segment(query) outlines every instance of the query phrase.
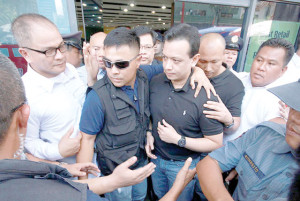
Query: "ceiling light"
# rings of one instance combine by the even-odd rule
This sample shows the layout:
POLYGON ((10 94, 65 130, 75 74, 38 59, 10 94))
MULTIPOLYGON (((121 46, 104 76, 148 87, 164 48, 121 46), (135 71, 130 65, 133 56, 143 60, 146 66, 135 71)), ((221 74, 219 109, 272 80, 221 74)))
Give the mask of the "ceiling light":
POLYGON ((147 24, 149 24, 148 20, 146 23, 147 24))
POLYGON ((103 10, 101 9, 98 10, 101 12, 103 12, 103 10))
POLYGON ((130 7, 134 7, 135 6, 134 3, 130 3, 130 7))
POLYGON ((92 16, 95 17, 94 13, 92 16))
POLYGON ((113 20, 110 20, 110 22, 113 22, 113 20))
POLYGON ((128 12, 128 9, 126 8, 125 7, 124 12, 128 12))
POLYGON ((158 21, 161 21, 161 18, 158 18, 158 21))
POLYGON ((165 25, 165 22, 163 22, 163 25, 165 25))
POLYGON ((100 23, 100 21, 97 21, 97 23, 100 23))
POLYGON ((98 18, 101 19, 100 15, 98 18))
POLYGON ((87 6, 87 4, 85 3, 81 4, 84 6, 87 6))
POLYGON ((164 5, 160 8, 165 9, 166 9, 166 5, 165 7, 164 5))
POLYGON ((94 9, 98 9, 98 7, 94 7, 94 9))
POLYGON ((155 14, 155 11, 151 11, 152 14, 155 14))

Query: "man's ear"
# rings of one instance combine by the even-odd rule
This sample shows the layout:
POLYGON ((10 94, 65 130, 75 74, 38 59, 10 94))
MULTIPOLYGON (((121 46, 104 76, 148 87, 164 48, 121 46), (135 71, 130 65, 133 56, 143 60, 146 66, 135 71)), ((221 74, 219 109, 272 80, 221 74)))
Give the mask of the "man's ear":
POLYGON ((30 113, 30 109, 29 105, 25 104, 17 111, 20 113, 19 118, 19 132, 25 134, 26 134, 27 128, 27 124, 29 117, 30 113))
POLYGON ((288 67, 289 66, 286 66, 282 68, 282 74, 280 75, 282 75, 287 71, 288 67))
POLYGON ((196 66, 197 63, 200 57, 200 54, 197 54, 193 56, 192 61, 192 67, 196 66))
POLYGON ((136 59, 136 61, 137 69, 138 69, 140 65, 142 56, 141 57, 140 53, 136 59))
POLYGON ((22 56, 27 62, 27 63, 31 63, 30 55, 29 55, 27 50, 24 48, 19 48, 18 50, 19 52, 22 56))

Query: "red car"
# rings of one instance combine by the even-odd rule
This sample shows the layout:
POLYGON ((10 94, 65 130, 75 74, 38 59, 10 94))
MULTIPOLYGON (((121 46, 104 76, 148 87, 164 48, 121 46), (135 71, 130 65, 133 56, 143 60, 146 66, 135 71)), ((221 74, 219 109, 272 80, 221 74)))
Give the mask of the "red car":
POLYGON ((18 45, 12 45, 2 44, 4 45, 0 45, 0 52, 5 55, 12 60, 17 67, 19 71, 21 76, 27 72, 27 63, 26 61, 21 55, 18 51, 18 45))

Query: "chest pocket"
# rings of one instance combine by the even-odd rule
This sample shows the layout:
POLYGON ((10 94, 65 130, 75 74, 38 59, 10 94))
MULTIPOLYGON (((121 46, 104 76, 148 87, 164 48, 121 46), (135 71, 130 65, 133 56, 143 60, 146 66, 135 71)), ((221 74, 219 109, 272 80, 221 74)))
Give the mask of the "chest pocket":
POLYGON ((239 175, 239 179, 241 179, 245 189, 247 191, 251 190, 255 191, 259 191, 265 188, 265 186, 264 185, 260 185, 265 176, 265 175, 261 170, 257 163, 256 163, 254 159, 245 152, 244 152, 240 161, 236 168, 237 171, 239 175))

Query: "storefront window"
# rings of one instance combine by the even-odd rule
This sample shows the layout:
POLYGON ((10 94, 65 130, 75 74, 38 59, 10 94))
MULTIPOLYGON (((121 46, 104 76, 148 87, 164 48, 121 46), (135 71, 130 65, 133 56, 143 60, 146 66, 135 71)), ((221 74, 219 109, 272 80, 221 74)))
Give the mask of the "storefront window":
POLYGON ((193 25, 199 29, 199 34, 202 35, 206 33, 212 32, 216 32, 221 34, 226 37, 229 34, 239 35, 240 36, 245 12, 245 8, 241 7, 222 5, 218 5, 202 3, 186 2, 175 2, 174 17, 174 24, 183 23, 187 23, 193 25))
POLYGON ((250 71, 252 62, 255 56, 260 45, 265 41, 270 38, 283 38, 289 41, 293 44, 295 44, 299 34, 300 16, 300 8, 299 4, 291 4, 275 2, 259 1, 256 6, 255 14, 253 22, 249 29, 249 34, 250 38, 248 48, 244 71, 248 72, 250 71))

